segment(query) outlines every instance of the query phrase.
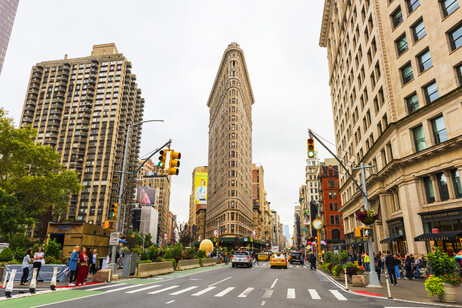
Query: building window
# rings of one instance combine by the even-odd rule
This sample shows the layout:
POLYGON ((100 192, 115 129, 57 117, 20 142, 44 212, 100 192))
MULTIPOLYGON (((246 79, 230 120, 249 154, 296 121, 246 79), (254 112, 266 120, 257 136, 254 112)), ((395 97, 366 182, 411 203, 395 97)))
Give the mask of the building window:
POLYGON ((456 70, 457 76, 459 81, 459 85, 462 86, 462 64, 458 66, 457 65, 456 70))
POLYGON ((430 84, 424 87, 424 90, 427 104, 428 103, 430 103, 437 99, 439 96, 439 95, 436 82, 435 81, 430 84))
POLYGON ((435 198, 432 181, 428 176, 423 178, 424 187, 427 201, 427 205, 428 204, 435 202, 435 198))
POLYGON ((395 28, 400 24, 403 22, 403 17, 400 6, 392 15, 391 17, 392 19, 393 27, 395 28))
POLYGON ((451 49, 454 50, 462 46, 462 25, 459 25, 458 27, 448 33, 451 46, 451 49))
POLYGON ((441 4, 444 17, 445 17, 451 14, 453 11, 459 7, 458 0, 443 0, 439 2, 441 3, 441 4))
POLYGON ((418 98, 416 93, 413 93, 412 95, 406 98, 407 107, 408 109, 408 113, 410 114, 414 112, 419 109, 418 98))
POLYGON ((448 188, 447 177, 443 174, 445 173, 440 173, 436 175, 437 182, 440 195, 441 201, 445 201, 449 199, 449 192, 448 188))
POLYGON ((453 183, 456 198, 462 198, 462 187, 460 179, 460 175, 458 170, 455 169, 451 171, 451 176, 453 183))
POLYGON ((419 40, 424 36, 426 35, 426 31, 423 19, 421 19, 413 26, 412 27, 412 31, 414 39, 414 41, 418 41, 419 40))
POLYGON ((335 216, 335 224, 338 225, 340 224, 339 217, 340 216, 335 216))
POLYGON ((332 236, 332 240, 340 240, 341 235, 340 230, 337 229, 333 229, 331 232, 332 236))
POLYGON ((337 192, 333 192, 333 199, 337 199, 337 192))
POLYGON ((418 56, 418 60, 420 71, 421 73, 428 69, 432 66, 432 61, 430 53, 430 52, 428 49, 419 55, 418 56))
POLYGON ((328 187, 331 188, 335 188, 335 182, 333 180, 329 180, 328 183, 328 187))
POLYGON ((439 116, 431 121, 432 123, 432 127, 434 136, 435 144, 439 144, 448 140, 448 138, 446 130, 443 116, 439 116))
POLYGON ((330 222, 332 226, 334 223, 334 217, 332 214, 330 217, 330 222))
POLYGON ((332 199, 332 192, 328 192, 328 195, 329 199, 332 199))
POLYGON ((408 50, 408 47, 407 38, 405 34, 399 38, 398 39, 396 42, 397 49, 398 55, 400 55, 404 53, 404 52, 408 50))
POLYGON ((413 130, 414 140, 417 153, 418 152, 423 150, 426 149, 425 134, 424 136, 423 126, 421 125, 419 126, 414 128, 413 130))
POLYGON ((414 79, 413 74, 411 63, 409 63, 402 67, 401 70, 402 80, 403 84, 405 84, 414 79))
POLYGON ((338 211, 338 203, 334 203, 334 207, 335 211, 338 211))
POLYGON ((419 0, 408 0, 406 1, 407 3, 409 13, 413 12, 420 4, 419 0))
POLYGON ((330 211, 333 211, 333 203, 329 203, 329 207, 330 211))

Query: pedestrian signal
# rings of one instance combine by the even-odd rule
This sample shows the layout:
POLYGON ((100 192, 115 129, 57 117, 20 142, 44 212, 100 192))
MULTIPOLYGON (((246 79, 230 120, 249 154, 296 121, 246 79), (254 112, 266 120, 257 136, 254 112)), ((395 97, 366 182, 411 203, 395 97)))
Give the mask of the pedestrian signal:
POLYGON ((314 138, 313 140, 313 138, 309 138, 307 141, 308 153, 308 158, 314 158, 315 154, 314 138))
POLYGON ((181 159, 181 153, 171 150, 170 157, 168 172, 168 175, 177 175, 179 174, 179 170, 178 167, 180 167, 180 163, 179 159, 181 159))

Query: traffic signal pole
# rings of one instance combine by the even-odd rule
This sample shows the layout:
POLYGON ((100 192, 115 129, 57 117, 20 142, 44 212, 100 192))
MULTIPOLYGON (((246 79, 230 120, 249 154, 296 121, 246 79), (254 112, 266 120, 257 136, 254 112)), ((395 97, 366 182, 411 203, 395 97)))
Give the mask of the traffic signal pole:
MULTIPOLYGON (((311 129, 308 129, 309 136, 315 139, 335 158, 353 182, 358 188, 361 192, 363 196, 365 210, 369 210, 368 203, 368 199, 366 183, 365 172, 365 168, 371 168, 375 166, 365 166, 363 162, 361 162, 359 167, 353 170, 361 170, 362 187, 358 184, 356 180, 350 173, 339 158, 335 154, 313 133, 311 129)), ((379 284, 378 278, 376 274, 374 260, 375 255, 374 254, 372 244, 372 237, 368 238, 369 262, 370 266, 369 279, 369 287, 380 287, 380 282, 379 284)))

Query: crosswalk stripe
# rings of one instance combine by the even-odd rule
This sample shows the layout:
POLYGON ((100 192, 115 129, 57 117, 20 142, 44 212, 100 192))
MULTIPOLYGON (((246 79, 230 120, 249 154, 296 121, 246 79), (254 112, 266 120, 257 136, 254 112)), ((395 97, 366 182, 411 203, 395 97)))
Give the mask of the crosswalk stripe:
POLYGON ((291 288, 288 288, 287 293, 287 298, 290 299, 295 299, 296 295, 295 297, 295 289, 291 288))
POLYGON ((252 292, 255 289, 250 287, 248 288, 239 295, 238 297, 243 298, 248 297, 246 296, 252 292))
POLYGON ((346 298, 337 290, 328 290, 339 300, 345 301, 348 299, 346 298))
POLYGON ((189 287, 185 289, 171 293, 170 295, 178 295, 189 291, 194 289, 198 287, 199 286, 193 286, 189 287))
POLYGON ((176 285, 172 286, 162 289, 147 293, 150 294, 156 294, 160 293, 173 289, 180 287, 176 285))
POLYGON ((319 300, 321 299, 319 295, 315 289, 308 289, 308 290, 310 294, 312 299, 315 300, 319 300))
POLYGON ((234 289, 236 287, 229 287, 227 288, 221 292, 215 295, 215 297, 222 297, 234 289))
POLYGON ((112 284, 100 287, 88 289, 85 290, 87 291, 93 291, 107 288, 112 287, 124 285, 127 285, 123 283, 124 284, 112 284))
POLYGON ((214 287, 209 287, 207 288, 202 290, 194 294, 191 295, 193 296, 200 296, 216 288, 214 287))
POLYGON ((126 293, 131 294, 144 291, 150 289, 155 288, 160 286, 162 285, 151 285, 153 286, 144 287, 146 288, 141 288, 139 289, 126 292, 126 293))
POLYGON ((140 285, 138 285, 134 284, 136 285, 131 285, 120 288, 112 289, 105 292, 105 293, 109 293, 116 292, 127 289, 139 286, 140 285))
POLYGON ((269 289, 267 290, 266 290, 262 298, 271 298, 272 295, 274 290, 270 289, 269 289))

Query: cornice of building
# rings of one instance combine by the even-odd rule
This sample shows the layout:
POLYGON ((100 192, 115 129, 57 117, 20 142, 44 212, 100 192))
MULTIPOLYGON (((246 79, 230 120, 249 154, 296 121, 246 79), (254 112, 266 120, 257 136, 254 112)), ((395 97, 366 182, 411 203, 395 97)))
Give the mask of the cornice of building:
POLYGON ((321 27, 319 43, 320 48, 321 47, 327 47, 327 37, 329 29, 328 25, 330 18, 330 14, 332 2, 332 0, 325 0, 321 27))

